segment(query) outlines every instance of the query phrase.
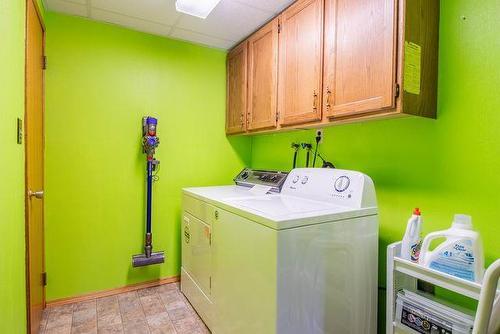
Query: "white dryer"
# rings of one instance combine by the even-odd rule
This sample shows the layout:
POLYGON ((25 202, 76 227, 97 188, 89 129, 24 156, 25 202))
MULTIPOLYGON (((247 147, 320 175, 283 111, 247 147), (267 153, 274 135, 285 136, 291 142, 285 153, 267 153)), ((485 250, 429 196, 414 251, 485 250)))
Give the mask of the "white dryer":
POLYGON ((181 289, 214 334, 235 333, 270 333, 289 334, 352 333, 376 333, 378 240, 378 226, 375 190, 371 179, 362 173, 344 170, 303 168, 292 170, 288 176, 282 173, 245 170, 234 180, 241 185, 184 189, 183 207, 181 289), (249 187, 253 185, 273 187, 273 192, 262 194, 249 187))

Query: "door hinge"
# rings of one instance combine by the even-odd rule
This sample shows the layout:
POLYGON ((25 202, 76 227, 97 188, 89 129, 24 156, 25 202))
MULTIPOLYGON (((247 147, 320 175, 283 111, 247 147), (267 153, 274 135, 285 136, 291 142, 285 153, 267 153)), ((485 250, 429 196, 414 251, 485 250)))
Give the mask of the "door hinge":
POLYGON ((279 120, 279 112, 276 113, 276 118, 275 119, 277 123, 279 120))
POLYGON ((47 285, 47 274, 48 273, 44 272, 42 274, 42 285, 45 286, 47 285))
POLYGON ((212 243, 212 234, 210 231, 209 236, 209 245, 213 244, 212 243))
POLYGON ((47 69, 47 56, 43 55, 45 56, 42 56, 42 69, 45 70, 47 69))
POLYGON ((209 287, 211 290, 212 284, 212 278, 210 275, 209 280, 209 287))
POLYGON ((282 24, 278 23, 278 33, 281 33, 281 25, 282 24))
POLYGON ((400 85, 396 83, 395 86, 395 90, 394 92, 395 98, 398 98, 400 94, 400 85))

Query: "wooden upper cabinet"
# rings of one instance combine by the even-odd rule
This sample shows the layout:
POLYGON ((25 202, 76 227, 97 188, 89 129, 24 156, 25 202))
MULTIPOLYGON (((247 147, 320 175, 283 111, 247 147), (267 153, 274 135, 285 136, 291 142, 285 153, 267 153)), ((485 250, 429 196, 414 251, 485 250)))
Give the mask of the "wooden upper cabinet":
POLYGON ((276 127, 277 119, 278 49, 278 19, 274 19, 251 36, 248 41, 248 102, 247 125, 247 130, 255 130, 272 128, 276 127))
POLYGON ((394 116, 403 114, 435 118, 437 111, 437 97, 439 0, 414 1, 410 0, 297 0, 274 19, 262 27, 244 42, 229 52, 228 59, 227 133, 254 133, 293 128, 307 128, 394 116))
POLYGON ((396 0, 325 0, 324 80, 323 99, 323 109, 327 117, 339 117, 365 113, 371 111, 395 108, 396 64, 397 60, 396 47, 396 31, 397 25, 396 0))
POLYGON ((227 57, 227 99, 226 122, 226 134, 233 134, 240 133, 245 131, 245 117, 247 109, 247 42, 243 42, 232 50, 229 53, 227 57))
POLYGON ((323 14, 324 0, 299 0, 281 14, 280 18, 279 57, 279 69, 278 108, 281 125, 290 125, 317 121, 321 120, 322 81, 323 37, 323 14))

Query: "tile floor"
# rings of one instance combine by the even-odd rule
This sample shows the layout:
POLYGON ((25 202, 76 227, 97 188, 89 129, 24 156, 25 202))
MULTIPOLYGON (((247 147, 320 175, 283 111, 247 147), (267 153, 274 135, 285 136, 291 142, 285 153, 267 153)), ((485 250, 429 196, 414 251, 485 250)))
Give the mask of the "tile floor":
POLYGON ((179 289, 179 283, 173 283, 97 299, 49 308, 45 310, 41 326, 40 334, 103 334, 107 333, 142 334, 209 334, 209 331, 179 289))

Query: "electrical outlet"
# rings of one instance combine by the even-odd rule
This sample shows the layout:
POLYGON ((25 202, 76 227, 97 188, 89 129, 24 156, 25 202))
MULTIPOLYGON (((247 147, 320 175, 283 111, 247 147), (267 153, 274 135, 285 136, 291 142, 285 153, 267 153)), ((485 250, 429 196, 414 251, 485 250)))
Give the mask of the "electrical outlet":
POLYGON ((320 139, 318 143, 321 144, 323 141, 323 129, 317 129, 315 135, 316 137, 320 137, 320 139))

